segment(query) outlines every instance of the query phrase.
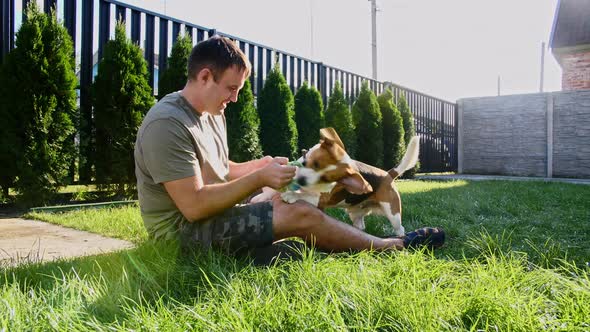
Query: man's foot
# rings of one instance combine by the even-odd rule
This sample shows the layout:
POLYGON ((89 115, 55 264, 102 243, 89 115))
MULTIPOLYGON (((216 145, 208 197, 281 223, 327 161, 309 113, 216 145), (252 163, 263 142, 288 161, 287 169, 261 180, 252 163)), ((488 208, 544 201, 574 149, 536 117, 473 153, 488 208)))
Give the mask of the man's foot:
POLYGON ((406 233, 406 235, 401 237, 404 243, 404 248, 418 248, 424 246, 431 248, 439 248, 444 244, 445 240, 445 233, 443 229, 438 227, 434 228, 430 227, 423 227, 414 231, 406 233))

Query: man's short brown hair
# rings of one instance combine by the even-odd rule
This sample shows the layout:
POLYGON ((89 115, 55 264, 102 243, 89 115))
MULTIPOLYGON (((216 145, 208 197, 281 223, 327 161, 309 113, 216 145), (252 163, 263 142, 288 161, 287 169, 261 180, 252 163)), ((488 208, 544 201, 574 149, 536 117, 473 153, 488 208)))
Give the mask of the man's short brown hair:
POLYGON ((192 50, 188 60, 188 80, 195 79, 198 74, 202 69, 207 68, 212 71, 215 81, 217 81, 222 73, 227 69, 233 66, 237 66, 241 70, 245 70, 248 77, 250 74, 251 66, 246 56, 231 39, 217 35, 197 44, 192 50))

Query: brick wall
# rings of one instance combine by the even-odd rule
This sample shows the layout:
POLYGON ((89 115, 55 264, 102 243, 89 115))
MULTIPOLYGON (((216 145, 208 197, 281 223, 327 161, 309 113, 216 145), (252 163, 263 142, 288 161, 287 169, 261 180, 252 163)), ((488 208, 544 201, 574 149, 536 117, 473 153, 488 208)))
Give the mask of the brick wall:
POLYGON ((590 89, 590 50, 589 50, 566 54, 560 54, 559 59, 562 69, 562 88, 564 91, 573 90, 590 89))
POLYGON ((552 177, 573 177, 590 178, 590 90, 573 91, 462 99, 459 102, 459 173, 552 177))

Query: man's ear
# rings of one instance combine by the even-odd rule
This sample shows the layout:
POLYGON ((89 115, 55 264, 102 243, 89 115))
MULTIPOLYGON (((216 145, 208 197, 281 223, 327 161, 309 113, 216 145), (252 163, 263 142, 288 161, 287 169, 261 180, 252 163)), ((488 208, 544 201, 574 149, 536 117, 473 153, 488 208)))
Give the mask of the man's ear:
POLYGON ((197 77, 197 81, 202 81, 203 83, 207 83, 208 81, 213 79, 214 77, 212 72, 209 68, 205 67, 198 72, 197 77))
POLYGON ((322 180, 328 182, 336 182, 344 186, 344 187, 348 192, 359 195, 372 192, 373 190, 372 186, 365 180, 359 172, 353 169, 350 165, 343 163, 338 164, 336 169, 327 172, 322 175, 322 180))
POLYGON ((334 143, 338 145, 344 150, 346 150, 345 149, 344 145, 336 132, 332 127, 327 127, 329 128, 324 128, 320 129, 320 139, 327 143, 332 144, 334 143))

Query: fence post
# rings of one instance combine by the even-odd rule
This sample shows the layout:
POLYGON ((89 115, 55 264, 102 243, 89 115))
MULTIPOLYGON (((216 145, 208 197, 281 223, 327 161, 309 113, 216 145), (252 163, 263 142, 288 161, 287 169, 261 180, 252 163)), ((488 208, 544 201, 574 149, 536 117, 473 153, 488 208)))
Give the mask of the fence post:
POLYGON ((249 44, 248 47, 248 57, 252 70, 252 72, 250 76, 250 81, 251 87, 253 94, 257 97, 259 97, 259 92, 261 92, 256 89, 255 79, 257 74, 259 73, 255 71, 254 62, 255 58, 254 57, 254 51, 255 47, 253 44, 249 44))
MULTIPOLYGON (((271 49, 266 49, 266 73, 265 77, 267 77, 273 67, 275 62, 274 63, 275 58, 273 58, 272 51, 271 49)), ((276 61, 278 62, 278 58, 276 61)))
POLYGON ((74 50, 75 54, 76 46, 76 0, 64 0, 64 24, 70 35, 71 36, 74 50))
POLYGON ((110 4, 104 0, 100 0, 99 5, 99 21, 98 44, 98 62, 100 62, 102 58, 105 44, 106 44, 109 38, 110 22, 110 4))
POLYGON ((197 44, 204 40, 204 30, 197 28, 197 33, 196 42, 197 44))
POLYGON ((138 10, 132 9, 131 14, 131 38, 133 42, 141 48, 145 47, 141 44, 140 36, 141 18, 141 14, 138 10))
POLYGON ((295 93, 295 85, 294 80, 295 76, 295 72, 294 68, 295 64, 295 58, 292 56, 290 56, 289 59, 290 66, 289 71, 290 74, 289 79, 289 85, 291 90, 294 95, 295 93))
POLYGON ((153 93, 155 91, 154 86, 154 61, 155 57, 154 53, 155 49, 155 16, 151 14, 145 14, 145 59, 147 63, 148 75, 148 83, 153 93))
POLYGON ((462 175, 464 166, 463 163, 464 148, 463 147, 464 143, 463 142, 464 137, 463 122, 463 100, 458 100, 456 106, 456 113, 457 119, 456 124, 457 146, 457 173, 462 175))
POLYGON ((326 72, 326 68, 321 61, 319 64, 318 62, 318 83, 324 106, 327 102, 327 89, 326 72))
MULTIPOLYGON (((263 48, 261 46, 257 46, 257 65, 256 69, 257 73, 256 82, 257 88, 256 86, 256 91, 262 91, 264 80, 263 67, 263 63, 264 57, 263 59, 264 52, 263 48)), ((254 66, 254 62, 250 65, 254 66)))
POLYGON ((317 76, 316 72, 317 64, 313 62, 311 62, 310 65, 310 85, 315 87, 317 88, 316 82, 317 76))
POLYGON ((93 18, 94 0, 87 0, 82 2, 81 49, 80 80, 80 111, 81 115, 80 132, 80 150, 79 179, 80 183, 85 184, 90 183, 92 175, 93 155, 92 130, 93 126, 92 107, 90 96, 90 88, 93 78, 92 74, 93 64, 93 18))
MULTIPOLYGON (((172 44, 174 45, 176 42, 178 38, 178 36, 180 32, 180 23, 176 22, 173 22, 172 25, 172 44)), ((191 40, 191 44, 192 46, 192 42, 191 40)))
POLYGON ((288 61, 288 57, 287 54, 283 53, 282 56, 282 64, 281 68, 283 76, 285 79, 286 81, 287 79, 288 61))
POLYGON ((443 101, 439 101, 440 105, 441 112, 440 123, 441 128, 440 133, 441 140, 440 144, 441 162, 446 171, 448 168, 445 148, 446 146, 448 147, 446 143, 445 126, 445 106, 443 101))
POLYGON ((455 139, 455 144, 453 144, 453 169, 458 173, 459 173, 458 168, 459 170, 459 105, 456 101, 453 107, 454 112, 455 120, 453 128, 453 135, 455 139))
POLYGON ((56 0, 44 0, 44 11, 46 14, 50 14, 52 8, 56 8, 56 0))
POLYGON ((116 5, 115 14, 115 21, 117 22, 121 22, 124 24, 126 24, 126 8, 120 5, 116 5))
POLYGON ((0 8, 0 16, 2 20, 0 24, 0 35, 1 39, 0 50, 0 54, 1 60, 14 46, 14 22, 15 24, 14 16, 15 0, 2 0, 2 5, 0 8))
MULTIPOLYGON (((28 6, 32 0, 22 0, 22 20, 23 24, 25 22, 27 17, 26 12, 26 10, 28 6)), ((1 11, 1 7, 0 9, 1 11)))
POLYGON ((547 93, 547 108, 546 112, 547 126, 547 159, 546 178, 553 178, 553 140, 554 122, 553 124, 554 116, 554 101, 552 93, 547 93))
MULTIPOLYGON (((159 47, 158 64, 159 76, 167 69, 168 49, 168 20, 160 17, 159 20, 159 47)), ((159 82, 155 82, 155 84, 159 87, 159 82)))
MULTIPOLYGON (((191 26, 187 25, 186 25, 184 27, 185 32, 185 36, 188 36, 192 41, 193 35, 193 28, 191 26)), ((147 15, 146 16, 147 18, 147 15)))

